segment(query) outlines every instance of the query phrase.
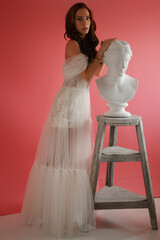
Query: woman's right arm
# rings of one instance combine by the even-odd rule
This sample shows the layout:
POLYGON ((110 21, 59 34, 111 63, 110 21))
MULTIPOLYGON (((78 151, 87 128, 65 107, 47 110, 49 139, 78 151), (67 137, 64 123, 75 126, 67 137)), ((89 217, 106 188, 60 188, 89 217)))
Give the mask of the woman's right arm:
MULTIPOLYGON (((105 40, 102 42, 100 47, 98 51, 97 52, 97 58, 95 58, 93 62, 87 67, 87 69, 82 72, 81 75, 84 80, 88 82, 91 82, 96 73, 98 68, 99 68, 100 62, 100 61, 103 62, 103 57, 104 53, 112 42, 116 40, 116 38, 112 38, 114 39, 109 39, 105 40)), ((78 42, 74 40, 70 40, 66 45, 66 49, 65 56, 67 58, 75 55, 81 52, 80 49, 78 42)))

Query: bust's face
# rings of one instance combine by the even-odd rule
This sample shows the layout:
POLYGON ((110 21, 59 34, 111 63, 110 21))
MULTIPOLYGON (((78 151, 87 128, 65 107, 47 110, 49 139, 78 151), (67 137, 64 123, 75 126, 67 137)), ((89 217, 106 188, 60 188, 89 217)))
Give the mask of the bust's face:
POLYGON ((108 71, 113 74, 117 76, 122 77, 125 73, 127 69, 129 62, 131 58, 131 55, 130 54, 125 52, 126 53, 114 53, 109 55, 106 60, 108 61, 106 63, 108 67, 108 71))

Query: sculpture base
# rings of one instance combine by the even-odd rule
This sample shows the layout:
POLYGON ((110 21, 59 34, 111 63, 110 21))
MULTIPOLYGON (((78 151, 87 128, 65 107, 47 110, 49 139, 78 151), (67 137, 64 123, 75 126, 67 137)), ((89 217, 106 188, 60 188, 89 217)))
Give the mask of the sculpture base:
POLYGON ((125 110, 125 109, 128 105, 128 103, 113 103, 109 102, 108 101, 107 106, 111 109, 103 114, 106 116, 111 117, 118 117, 116 118, 123 117, 127 117, 131 116, 131 113, 126 111, 125 110))

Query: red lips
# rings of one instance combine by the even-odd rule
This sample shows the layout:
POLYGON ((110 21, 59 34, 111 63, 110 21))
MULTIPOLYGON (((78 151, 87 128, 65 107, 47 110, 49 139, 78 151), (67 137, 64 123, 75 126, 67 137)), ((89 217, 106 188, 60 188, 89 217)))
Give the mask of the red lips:
POLYGON ((89 28, 86 27, 82 28, 82 30, 89 30, 87 29, 89 28))

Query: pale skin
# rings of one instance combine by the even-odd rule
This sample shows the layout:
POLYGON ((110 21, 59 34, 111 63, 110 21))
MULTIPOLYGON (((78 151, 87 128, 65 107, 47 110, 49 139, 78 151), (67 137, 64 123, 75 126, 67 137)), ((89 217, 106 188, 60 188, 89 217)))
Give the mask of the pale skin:
MULTIPOLYGON (((101 41, 101 45, 98 51, 97 50, 97 55, 101 62, 102 62, 101 66, 97 58, 95 58, 93 62, 89 64, 87 68, 81 73, 81 76, 85 81, 90 82, 91 82, 94 76, 100 76, 104 68, 104 64, 102 60, 104 53, 112 42, 116 40, 116 38, 111 38, 113 39, 107 39, 102 42, 101 41)), ((88 32, 91 24, 89 12, 86 8, 78 9, 75 15, 75 26, 80 35, 81 38, 85 38, 85 36, 88 32)), ((79 45, 77 41, 73 40, 69 40, 67 44, 66 43, 65 55, 65 59, 66 59, 73 56, 78 54, 81 53, 79 45)))

